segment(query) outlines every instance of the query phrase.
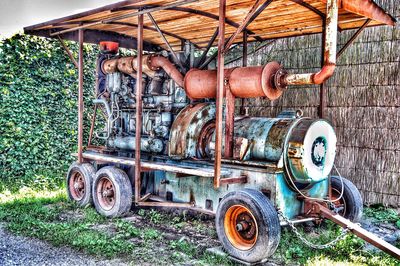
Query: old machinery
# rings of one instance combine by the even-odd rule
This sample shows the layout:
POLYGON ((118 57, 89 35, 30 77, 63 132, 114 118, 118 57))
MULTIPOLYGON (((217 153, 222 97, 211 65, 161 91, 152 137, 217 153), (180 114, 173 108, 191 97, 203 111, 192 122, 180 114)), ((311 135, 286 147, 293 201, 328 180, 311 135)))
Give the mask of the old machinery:
MULTIPOLYGON (((279 243, 281 226, 313 221, 317 223, 327 218, 398 258, 400 250, 370 234, 355 224, 362 215, 362 201, 360 193, 348 179, 331 175, 336 153, 336 136, 332 125, 327 120, 305 117, 300 110, 284 110, 276 117, 264 117, 234 112, 240 97, 242 104, 248 99, 262 97, 272 100, 279 98, 288 86, 303 88, 296 85, 322 84, 334 74, 337 59, 336 46, 338 30, 360 28, 343 49, 367 26, 383 24, 394 25, 395 20, 371 0, 287 1, 228 1, 222 0, 182 7, 196 1, 190 0, 171 2, 149 0, 145 3, 125 1, 94 10, 26 28, 26 33, 79 41, 79 61, 74 60, 71 51, 67 53, 79 68, 78 121, 78 162, 71 166, 67 175, 68 196, 82 207, 94 203, 98 212, 107 217, 116 217, 126 214, 133 207, 151 206, 155 207, 186 208, 216 216, 216 233, 229 256, 245 262, 256 263, 264 260, 274 253, 279 243), (247 66, 247 43, 312 33, 323 33, 321 70, 311 73, 296 73, 275 61, 256 66, 247 66), (95 110, 90 129, 88 145, 83 149, 83 42, 98 43, 100 39, 106 41, 100 42, 94 103, 95 110), (243 48, 243 65, 225 69, 224 59, 234 43, 243 48), (134 48, 135 52, 128 55, 119 54, 119 47, 134 48), (216 27, 214 34, 205 31, 204 23, 216 27), (235 12, 245 17, 226 12, 226 8, 235 8, 235 12), (215 53, 210 50, 218 38, 218 44, 215 53), (267 7, 275 10, 259 16, 267 7), (227 38, 226 24, 232 35, 227 38), (215 58, 217 68, 210 66, 215 58)), ((324 111, 325 91, 322 85, 320 113, 324 111)))

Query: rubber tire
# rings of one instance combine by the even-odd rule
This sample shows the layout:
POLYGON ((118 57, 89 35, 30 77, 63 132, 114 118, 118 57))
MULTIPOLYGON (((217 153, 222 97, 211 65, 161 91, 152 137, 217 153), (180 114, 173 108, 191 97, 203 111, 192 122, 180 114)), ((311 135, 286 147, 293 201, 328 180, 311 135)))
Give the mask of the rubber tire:
POLYGON ((80 164, 80 163, 75 162, 69 167, 66 178, 66 185, 68 197, 70 200, 74 201, 81 207, 85 207, 90 205, 93 203, 92 190, 92 186, 94 177, 96 172, 94 168, 91 164, 87 163, 80 164), (80 172, 80 173, 84 178, 86 186, 88 183, 89 187, 85 190, 85 194, 81 200, 76 200, 72 195, 70 190, 69 183, 70 179, 75 172, 80 172))
MULTIPOLYGON (((363 209, 363 203, 362 198, 359 191, 353 183, 349 180, 345 178, 342 178, 344 187, 343 194, 343 198, 345 206, 345 212, 343 215, 343 217, 355 223, 360 221, 362 217, 363 209)), ((342 189, 340 177, 336 176, 331 176, 331 187, 336 190, 340 193, 342 189)))
POLYGON ((281 233, 280 223, 277 211, 267 197, 259 191, 251 189, 245 189, 237 191, 231 192, 224 196, 218 206, 216 214, 216 229, 218 237, 226 252, 237 259, 251 263, 259 262, 272 255, 275 251, 279 244, 281 233), (258 237, 253 247, 248 250, 241 250, 234 247, 231 243, 226 235, 224 227, 224 218, 227 211, 230 207, 238 204, 246 206, 252 213, 258 225, 258 237))
POLYGON ((93 184, 92 188, 93 198, 94 205, 98 213, 106 217, 111 218, 120 217, 130 211, 132 204, 132 199, 133 193, 131 183, 126 173, 122 170, 118 168, 111 166, 106 166, 97 171, 93 184), (98 195, 97 195, 96 191, 100 180, 102 176, 107 176, 113 184, 115 191, 115 203, 113 207, 109 210, 103 209, 99 203, 98 195))

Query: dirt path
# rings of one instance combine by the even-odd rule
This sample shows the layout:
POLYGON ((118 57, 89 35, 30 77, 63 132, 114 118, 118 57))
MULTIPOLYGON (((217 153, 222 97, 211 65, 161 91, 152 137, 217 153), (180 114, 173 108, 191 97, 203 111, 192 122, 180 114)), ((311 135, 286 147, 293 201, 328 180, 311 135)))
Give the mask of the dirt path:
POLYGON ((102 260, 95 257, 89 256, 66 247, 55 247, 43 241, 14 235, 9 233, 0 225, 0 266, 22 265, 26 266, 31 265, 39 266, 62 265, 68 266, 75 265, 73 266, 109 265, 113 266, 120 265, 128 265, 127 263, 120 260, 102 260))

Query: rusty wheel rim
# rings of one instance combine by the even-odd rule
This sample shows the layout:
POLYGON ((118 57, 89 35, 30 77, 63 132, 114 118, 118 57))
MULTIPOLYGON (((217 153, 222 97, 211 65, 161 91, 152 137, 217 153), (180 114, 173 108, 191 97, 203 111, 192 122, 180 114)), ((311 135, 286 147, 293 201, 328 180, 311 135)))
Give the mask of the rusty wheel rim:
POLYGON ((86 183, 83 175, 78 171, 77 171, 75 172, 74 172, 69 180, 69 190, 71 195, 74 200, 78 201, 82 200, 85 194, 86 190, 86 183))
POLYGON ((233 246, 238 249, 243 250, 248 250, 252 248, 255 244, 258 238, 258 226, 256 220, 254 216, 249 209, 242 205, 233 205, 227 210, 224 220, 224 225, 225 233, 228 239, 233 246))
POLYGON ((343 196, 339 199, 341 192, 334 188, 332 188, 331 191, 331 199, 336 209, 337 208, 343 208, 342 210, 337 213, 343 216, 346 212, 346 203, 343 196))
POLYGON ((97 196, 99 204, 103 209, 108 210, 112 209, 115 204, 115 188, 111 180, 107 177, 101 177, 98 183, 96 191, 97 196))

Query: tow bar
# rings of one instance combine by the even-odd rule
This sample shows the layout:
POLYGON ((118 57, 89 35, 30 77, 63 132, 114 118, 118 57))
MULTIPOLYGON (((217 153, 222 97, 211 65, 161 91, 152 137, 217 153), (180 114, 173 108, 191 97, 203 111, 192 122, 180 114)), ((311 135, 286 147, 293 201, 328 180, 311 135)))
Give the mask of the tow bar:
POLYGON ((358 224, 352 222, 338 214, 335 213, 320 203, 315 201, 308 200, 307 203, 311 205, 312 214, 319 214, 323 217, 330 220, 351 232, 357 236, 371 244, 385 252, 400 260, 400 249, 392 245, 375 235, 364 229, 358 224))

